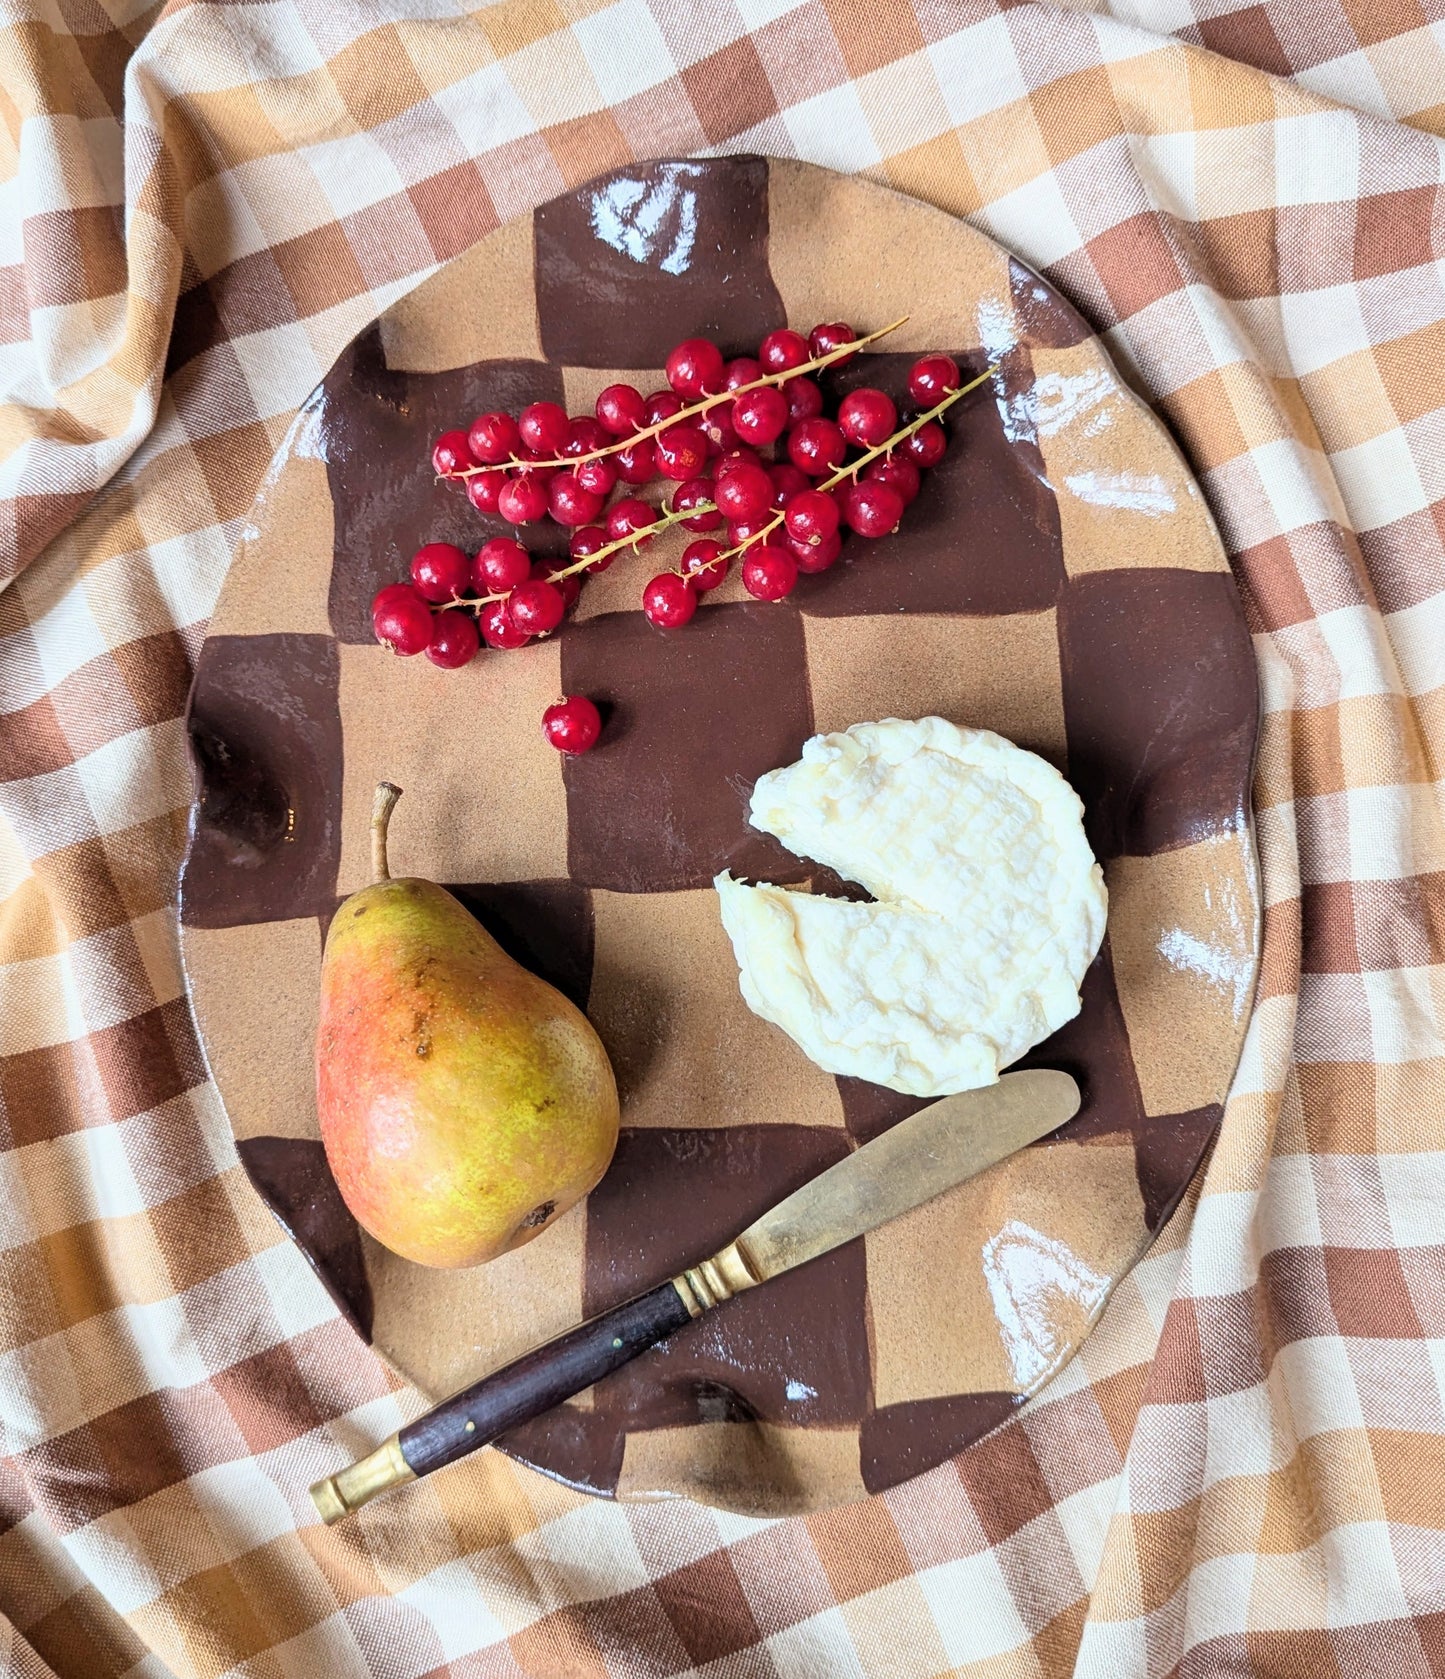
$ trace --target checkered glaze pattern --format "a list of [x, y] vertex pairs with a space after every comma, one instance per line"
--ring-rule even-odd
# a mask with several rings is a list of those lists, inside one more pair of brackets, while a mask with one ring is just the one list
[[[581, 1487], [628, 1496], [675, 1490], [759, 1514], [823, 1507], [893, 1485], [986, 1433], [1061, 1366], [1182, 1193], [1218, 1120], [1253, 992], [1258, 907], [1246, 813], [1257, 711], [1254, 657], [1217, 535], [1173, 444], [1123, 385], [1080, 317], [1053, 289], [981, 235], [888, 193], [798, 165], [745, 158], [636, 166], [586, 185], [493, 236], [381, 318], [340, 358], [283, 449], [202, 651], [191, 714], [203, 795], [182, 893], [187, 964], [207, 1054], [254, 1179], [380, 1351], [435, 1396], [707, 1255], [775, 1200], [921, 1104], [819, 1070], [743, 1004], [711, 882], [718, 870], [805, 884], [819, 872], [746, 824], [750, 785], [824, 727], [933, 712], [1004, 732], [1052, 758], [1077, 784], [1112, 896], [1111, 935], [1087, 981], [1081, 1017], [1028, 1059], [1078, 1074], [1085, 1107], [1059, 1139], [701, 1322], [505, 1443], [507, 1450]], [[599, 388], [624, 374], [653, 389], [671, 343], [703, 330], [739, 354], [776, 326], [841, 314], [867, 328], [909, 312], [896, 341], [840, 370], [840, 388], [876, 382], [903, 399], [912, 358], [932, 346], [996, 377], [953, 421], [951, 449], [894, 537], [863, 543], [779, 608], [751, 601], [733, 576], [683, 634], [660, 634], [639, 611], [640, 584], [688, 540], [678, 531], [587, 585], [574, 622], [520, 655], [486, 654], [455, 681], [375, 645], [368, 603], [424, 539], [478, 544], [503, 530], [430, 472], [429, 440], [474, 413], [549, 397], [586, 412]], [[625, 1127], [614, 1167], [589, 1202], [528, 1248], [466, 1276], [437, 1277], [388, 1255], [348, 1221], [324, 1175], [307, 1083], [321, 939], [338, 897], [364, 884], [371, 787], [385, 777], [411, 790], [393, 829], [394, 867], [452, 883], [521, 956], [588, 1007], [618, 1070]], [[541, 706], [556, 692], [586, 692], [609, 709], [603, 746], [564, 762], [537, 738]], [[1206, 981], [1159, 952], [1188, 938], [1213, 967]], [[483, 346], [458, 296], [498, 297]], [[891, 253], [858, 276], [862, 250]]]

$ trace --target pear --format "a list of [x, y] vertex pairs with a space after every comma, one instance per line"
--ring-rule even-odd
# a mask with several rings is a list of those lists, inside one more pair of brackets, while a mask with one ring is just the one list
[[364, 1228], [389, 1250], [419, 1264], [447, 1268], [478, 1265], [533, 1239], [594, 1187], [609, 1165], [618, 1137], [619, 1109], [614, 1075], [602, 1043], [584, 1015], [557, 990], [516, 963], [449, 892], [425, 878], [391, 879], [387, 861], [387, 825], [400, 790], [384, 782], [377, 787], [372, 823], [373, 882], [344, 901], [331, 922], [323, 956], [316, 1059], [318, 1115], [327, 1158], [346, 1204]]

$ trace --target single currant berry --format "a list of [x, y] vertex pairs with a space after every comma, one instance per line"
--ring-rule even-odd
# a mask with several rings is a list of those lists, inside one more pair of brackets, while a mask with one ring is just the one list
[[674, 391], [687, 398], [697, 398], [716, 393], [723, 388], [724, 358], [716, 344], [706, 338], [691, 338], [683, 341], [669, 354], [665, 366], [668, 382]]
[[[605, 530], [599, 525], [589, 525], [572, 533], [569, 546], [571, 560], [589, 559], [608, 544], [609, 539]], [[596, 574], [606, 570], [615, 558], [616, 554], [605, 554], [588, 566], [589, 574]]]
[[512, 538], [500, 537], [488, 540], [478, 552], [473, 563], [472, 582], [480, 594], [506, 593], [531, 575], [531, 558], [526, 548]]
[[466, 480], [466, 495], [472, 506], [480, 513], [487, 515], [496, 514], [501, 489], [506, 480], [504, 474], [498, 471], [487, 471], [473, 475]]
[[618, 475], [614, 457], [602, 457], [579, 462], [573, 470], [577, 482], [590, 492], [604, 498], [616, 484]]
[[568, 441], [572, 423], [561, 406], [548, 400], [527, 405], [522, 411], [517, 421], [523, 443], [542, 458], [559, 456]]
[[642, 598], [643, 611], [652, 623], [663, 628], [681, 627], [691, 620], [697, 609], [697, 597], [684, 578], [675, 573], [667, 572], [654, 577], [645, 587]]
[[639, 538], [631, 545], [635, 548], [640, 548], [652, 538], [646, 534], [658, 518], [657, 510], [639, 498], [626, 498], [613, 504], [607, 513], [606, 526], [609, 540], [616, 541], [633, 536]]
[[862, 387], [845, 396], [838, 410], [837, 424], [849, 442], [863, 449], [871, 449], [884, 443], [897, 430], [897, 413], [894, 403], [883, 391], [870, 387]]
[[618, 478], [624, 483], [635, 486], [645, 485], [656, 475], [654, 446], [652, 439], [642, 439], [621, 449], [611, 458], [615, 464]]
[[497, 511], [501, 518], [514, 525], [530, 523], [543, 519], [548, 509], [548, 495], [546, 485], [531, 475], [507, 479], [498, 494]]
[[710, 457], [718, 456], [738, 446], [739, 439], [727, 404], [720, 404], [698, 418], [697, 425], [707, 440], [707, 452]]
[[707, 437], [695, 426], [680, 424], [664, 431], [655, 439], [654, 448], [658, 471], [664, 476], [680, 482], [696, 477], [702, 470], [708, 457]]
[[839, 469], [845, 457], [847, 447], [844, 435], [835, 422], [819, 417], [803, 420], [788, 434], [788, 453], [793, 464], [814, 478], [824, 477]]
[[536, 450], [524, 444], [514, 463], [514, 471], [516, 475], [530, 478], [544, 486], [561, 469], [550, 461], [545, 452]]
[[728, 524], [728, 538], [730, 547], [736, 549], [752, 543], [772, 529], [775, 515], [770, 510], [753, 519], [733, 521]]
[[579, 695], [566, 696], [545, 709], [542, 723], [544, 738], [557, 750], [568, 755], [576, 755], [589, 751], [596, 743], [602, 730], [602, 721], [597, 707], [589, 698]]
[[941, 353], [932, 353], [917, 360], [910, 370], [908, 384], [910, 399], [921, 408], [932, 408], [946, 396], [959, 388], [962, 381], [957, 363], [952, 357]]
[[501, 650], [513, 650], [526, 645], [531, 639], [530, 633], [516, 625], [511, 618], [507, 601], [499, 600], [481, 607], [478, 618], [478, 627], [483, 641], [490, 647]]
[[755, 383], [764, 376], [764, 370], [760, 362], [751, 357], [739, 357], [727, 362], [724, 369], [723, 388], [727, 391], [734, 391], [745, 385]]
[[582, 574], [557, 575], [567, 570], [571, 563], [569, 559], [558, 557], [549, 557], [536, 561], [532, 575], [549, 582], [563, 595], [564, 613], [571, 610], [580, 596], [582, 583]]
[[896, 529], [904, 513], [904, 501], [899, 491], [890, 484], [873, 480], [865, 480], [848, 485], [843, 496], [843, 513], [850, 528], [860, 536], [871, 538], [883, 537]]
[[745, 589], [758, 600], [779, 601], [792, 592], [798, 578], [798, 565], [792, 554], [782, 547], [765, 544], [752, 549], [743, 559], [742, 578]]
[[726, 579], [730, 561], [718, 558], [724, 553], [721, 543], [705, 538], [693, 542], [685, 549], [681, 558], [681, 571], [689, 586], [696, 592], [707, 592], [715, 588]]
[[[809, 335], [808, 343], [811, 357], [817, 359], [827, 355], [844, 344], [854, 342], [858, 336], [851, 326], [843, 322], [817, 324]], [[840, 357], [829, 365], [833, 367], [845, 366], [855, 359], [856, 351]]]
[[800, 376], [787, 383], [783, 390], [788, 403], [788, 418], [790, 426], [823, 413], [824, 402], [821, 389], [814, 380]]
[[438, 437], [434, 446], [432, 457], [434, 470], [438, 476], [444, 477], [464, 471], [478, 464], [470, 449], [467, 433], [460, 430], [451, 430]]
[[415, 553], [411, 566], [411, 576], [414, 587], [429, 601], [446, 602], [464, 594], [471, 577], [471, 561], [461, 549], [452, 544], [438, 542], [426, 544]]
[[738, 438], [748, 444], [761, 447], [772, 443], [783, 432], [788, 420], [789, 406], [787, 397], [775, 387], [764, 387], [745, 392], [734, 400], [731, 419]]
[[761, 459], [756, 450], [744, 444], [739, 444], [724, 452], [714, 463], [713, 472], [715, 477], [728, 471], [739, 464], [758, 466], [762, 464]]
[[611, 444], [613, 438], [593, 416], [570, 416], [570, 428], [568, 440], [561, 451], [562, 456], [570, 459], [583, 455], [590, 454]]
[[622, 382], [604, 387], [596, 399], [595, 412], [597, 420], [612, 437], [627, 437], [639, 431], [646, 425], [643, 395], [633, 386]]
[[772, 506], [776, 510], [784, 510], [798, 493], [811, 488], [812, 480], [789, 461], [773, 463], [766, 469], [773, 486]]
[[425, 650], [430, 641], [432, 629], [432, 614], [425, 600], [410, 584], [398, 583], [381, 588], [372, 601], [372, 622], [377, 641], [398, 655], [412, 656]]
[[534, 577], [518, 585], [511, 591], [506, 604], [513, 624], [530, 636], [547, 634], [559, 625], [564, 615], [566, 603], [562, 591], [549, 581]]
[[723, 521], [723, 516], [713, 503], [714, 486], [711, 481], [699, 477], [681, 485], [671, 498], [672, 511], [680, 512], [706, 503], [706, 510], [681, 521], [685, 529], [697, 532], [707, 532], [719, 528]]
[[466, 665], [475, 657], [480, 647], [480, 636], [476, 621], [469, 612], [454, 607], [437, 614], [433, 620], [431, 638], [426, 650], [427, 657], [436, 665], [445, 669], [456, 669]]
[[947, 448], [947, 437], [942, 426], [936, 421], [929, 421], [904, 441], [902, 448], [907, 458], [919, 467], [925, 469], [934, 467], [942, 460]]
[[840, 533], [836, 530], [815, 546], [794, 541], [790, 537], [787, 546], [794, 559], [800, 572], [812, 574], [825, 570], [833, 565], [841, 553], [842, 541]]
[[828, 537], [837, 532], [841, 516], [838, 504], [831, 494], [810, 488], [802, 491], [790, 501], [784, 515], [784, 522], [788, 537], [792, 543], [808, 546], [819, 546]]
[[891, 484], [900, 493], [906, 506], [917, 497], [921, 484], [921, 471], [907, 456], [895, 454], [870, 462], [863, 470], [861, 477], [867, 481], [877, 481]]
[[584, 487], [573, 472], [564, 472], [551, 479], [547, 487], [548, 509], [555, 522], [573, 529], [590, 523], [600, 514], [604, 504], [604, 497]]
[[807, 341], [798, 333], [789, 329], [779, 329], [766, 335], [759, 348], [758, 359], [767, 374], [785, 373], [808, 362], [810, 358]]
[[517, 421], [509, 414], [502, 412], [488, 412], [477, 417], [472, 423], [467, 436], [468, 446], [473, 457], [480, 463], [497, 464], [509, 461], [521, 448], [522, 440]]
[[713, 499], [720, 512], [729, 520], [740, 521], [760, 518], [771, 510], [773, 487], [767, 472], [760, 466], [739, 462], [717, 476], [713, 486]]
[[684, 405], [682, 400], [673, 390], [651, 392], [645, 400], [645, 422], [648, 427], [656, 426], [678, 414]]

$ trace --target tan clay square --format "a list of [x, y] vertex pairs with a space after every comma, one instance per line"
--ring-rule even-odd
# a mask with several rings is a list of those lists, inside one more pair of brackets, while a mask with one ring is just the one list
[[242, 1139], [260, 1135], [302, 1139], [317, 1139], [314, 1054], [322, 947], [319, 922], [313, 917], [216, 929], [189, 927], [183, 930], [184, 961], [191, 988], [201, 995], [226, 996], [223, 1033], [207, 1032], [205, 1047], [210, 1068], [224, 1096], [235, 1134]]
[[1110, 901], [1109, 926], [1115, 980], [1146, 1113], [1154, 1116], [1187, 1112], [1222, 1099], [1221, 1069], [1231, 1067], [1253, 998], [1256, 942], [1252, 861], [1247, 838], [1231, 831], [1188, 847], [1148, 857], [1118, 857], [1104, 867]]
[[567, 872], [567, 817], [560, 756], [545, 743], [539, 726], [542, 713], [561, 694], [558, 642], [553, 638], [514, 652], [484, 652], [462, 671], [441, 673], [424, 657], [398, 658], [379, 646], [340, 646], [340, 704], [345, 746], [339, 892], [350, 893], [370, 881], [369, 816], [376, 782], [390, 779], [406, 792], [391, 825], [392, 872], [452, 883], [500, 882], [564, 877]]
[[1102, 1305], [1109, 1278], [1126, 1268], [1147, 1237], [1131, 1141], [1115, 1146], [1058, 1145], [1024, 1152], [865, 1237], [875, 1356], [874, 1391], [877, 1406], [961, 1393], [1030, 1390], [1081, 1337]]
[[389, 368], [422, 372], [443, 372], [484, 360], [544, 359], [535, 301], [531, 218], [524, 216], [478, 242], [382, 315], [380, 325], [384, 355]]
[[627, 1434], [617, 1493], [623, 1499], [682, 1485], [696, 1486], [704, 1501], [729, 1509], [766, 1509], [770, 1515], [798, 1514], [864, 1498], [867, 1494], [861, 1478], [859, 1437], [856, 1429], [790, 1428], [758, 1421], [743, 1423], [716, 1422]]
[[752, 1014], [740, 995], [737, 963], [721, 921], [715, 892], [710, 889], [656, 894], [593, 893], [595, 925], [594, 965], [588, 1012], [610, 1054], [618, 1080], [624, 1127], [777, 1123], [842, 1126], [843, 1112], [835, 1080], [812, 1064], [781, 1031]]
[[1054, 611], [998, 617], [898, 614], [852, 617], [805, 617], [805, 634], [816, 729], [830, 733], [860, 721], [938, 715], [961, 725], [989, 728], [1063, 766], [1066, 741]]
[[[288, 633], [331, 634], [328, 599], [333, 560], [334, 522], [332, 501], [324, 461], [292, 453], [283, 474], [265, 481], [235, 554], [218, 610], [209, 627], [209, 634], [245, 635], [269, 633], [282, 626]], [[301, 435], [312, 421], [310, 413], [302, 412], [294, 429]]]

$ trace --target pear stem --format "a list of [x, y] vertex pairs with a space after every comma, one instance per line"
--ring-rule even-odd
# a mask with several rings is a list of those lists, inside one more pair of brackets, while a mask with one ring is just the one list
[[371, 827], [371, 852], [373, 883], [390, 880], [387, 851], [387, 834], [391, 814], [403, 790], [389, 782], [381, 781], [375, 789]]

